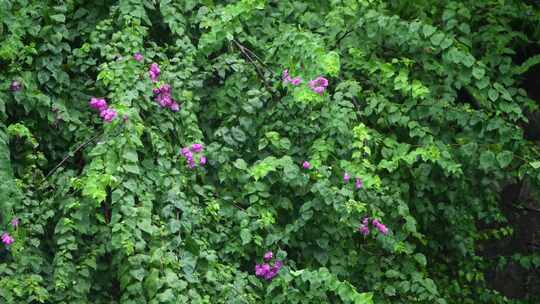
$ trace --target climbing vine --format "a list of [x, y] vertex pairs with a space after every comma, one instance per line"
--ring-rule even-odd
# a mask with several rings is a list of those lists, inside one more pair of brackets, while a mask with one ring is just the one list
[[[486, 257], [479, 249], [481, 242], [512, 236], [512, 229], [500, 206], [500, 194], [505, 185], [525, 181], [537, 199], [540, 188], [540, 149], [522, 130], [538, 107], [522, 86], [523, 74], [540, 63], [537, 53], [518, 60], [517, 54], [540, 39], [540, 9], [523, 1], [372, 1], [368, 0], [290, 1], [245, 0], [235, 1], [64, 1], [0, 0], [0, 288], [0, 302], [12, 303], [537, 303], [538, 294], [510, 300], [495, 290], [485, 278], [486, 271], [500, 266], [500, 260]], [[513, 252], [513, 259], [530, 270], [540, 268], [538, 253]]]

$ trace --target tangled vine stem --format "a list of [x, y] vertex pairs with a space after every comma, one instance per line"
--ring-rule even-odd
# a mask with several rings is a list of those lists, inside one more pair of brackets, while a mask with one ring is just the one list
[[[72, 157], [78, 152], [83, 149], [87, 146], [94, 141], [98, 139], [102, 136], [105, 135], [105, 132], [101, 132], [93, 136], [78, 146], [72, 151], [66, 154], [64, 158], [52, 169], [49, 172], [44, 178], [43, 182], [45, 182], [50, 176], [54, 174], [56, 170], [60, 168], [64, 163]], [[118, 129], [118, 126], [114, 129], [114, 130]]]

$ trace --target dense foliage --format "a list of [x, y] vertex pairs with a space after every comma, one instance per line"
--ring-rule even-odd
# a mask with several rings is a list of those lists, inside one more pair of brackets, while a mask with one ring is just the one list
[[[221, 1], [130, 0], [100, 1], [0, 0], [0, 234], [0, 303], [502, 303], [538, 303], [538, 295], [510, 301], [486, 284], [485, 272], [508, 262], [511, 257], [487, 258], [480, 253], [484, 243], [513, 233], [499, 207], [501, 189], [510, 182], [527, 182], [536, 198], [540, 189], [540, 149], [524, 136], [522, 127], [537, 106], [522, 87], [523, 74], [540, 62], [540, 56], [523, 51], [540, 39], [540, 10], [519, 0], [376, 1], [362, 0], [297, 1], [259, 0]], [[540, 255], [520, 255], [530, 268], [540, 268]]]

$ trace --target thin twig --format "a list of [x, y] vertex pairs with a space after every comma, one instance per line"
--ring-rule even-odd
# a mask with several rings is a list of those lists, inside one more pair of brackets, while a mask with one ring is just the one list
[[342, 39], [343, 39], [349, 34], [353, 32], [353, 31], [354, 30], [350, 29], [347, 31], [340, 37], [336, 40], [335, 45], [336, 49], [338, 47]]
[[[81, 144], [73, 151], [68, 153], [51, 171], [44, 177], [44, 181], [49, 177], [60, 167], [70, 158], [74, 155], [79, 151], [84, 148], [98, 138], [106, 134], [104, 132], [96, 134], [89, 139]], [[115, 127], [113, 131], [117, 130], [119, 126], [124, 126], [124, 124], [120, 124]]]
[[250, 49], [243, 45], [235, 39], [233, 39], [233, 41], [239, 48], [242, 52], [247, 52], [252, 56], [254, 57], [256, 61], [260, 63], [266, 70], [274, 76], [275, 75], [274, 71], [273, 71], [269, 68], [268, 67], [259, 56]]
[[241, 52], [255, 68], [258, 75], [261, 79], [263, 81], [264, 85], [269, 92], [273, 91], [271, 87], [268, 85], [267, 80], [260, 68], [253, 59], [247, 51], [248, 49], [235, 40], [233, 40], [240, 50]]
[[44, 180], [45, 180], [50, 176], [61, 166], [70, 158], [76, 153], [92, 142], [94, 140], [100, 136], [104, 134], [105, 133], [100, 133], [102, 134], [97, 134], [92, 137], [88, 140], [80, 145], [73, 151], [67, 154], [51, 171], [45, 176]]

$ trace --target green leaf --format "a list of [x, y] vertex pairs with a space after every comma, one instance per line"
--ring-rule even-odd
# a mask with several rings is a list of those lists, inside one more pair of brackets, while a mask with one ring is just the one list
[[275, 157], [267, 157], [262, 161], [258, 163], [253, 166], [252, 167], [250, 171], [251, 175], [256, 179], [254, 180], [258, 180], [266, 176], [269, 172], [274, 171], [276, 170], [279, 163]]
[[434, 35], [429, 38], [434, 46], [439, 46], [440, 44], [443, 40], [445, 36], [443, 33], [438, 33]]
[[488, 96], [492, 101], [496, 101], [497, 100], [499, 96], [499, 92], [497, 90], [493, 89], [490, 88], [488, 91]]
[[477, 66], [473, 68], [472, 73], [473, 77], [479, 80], [483, 78], [485, 74], [485, 70], [482, 68]]
[[248, 168], [247, 163], [242, 159], [238, 159], [232, 164], [238, 169], [243, 170], [247, 170]]
[[240, 236], [242, 241], [242, 245], [245, 245], [251, 242], [252, 238], [252, 235], [249, 229], [248, 229], [245, 228], [240, 231]]
[[392, 286], [386, 286], [384, 290], [384, 293], [389, 296], [394, 296], [396, 295], [396, 291], [394, 287]]
[[127, 164], [122, 166], [122, 169], [123, 167], [125, 171], [130, 173], [137, 174], [137, 175], [140, 174], [139, 166], [136, 165]]
[[491, 169], [494, 169], [496, 162], [496, 158], [494, 153], [490, 151], [485, 151], [481, 153], [479, 160], [479, 168], [483, 170], [487, 171]]
[[510, 151], [503, 151], [497, 155], [497, 160], [501, 168], [505, 168], [512, 162], [513, 158], [513, 153]]
[[123, 158], [132, 162], [137, 163], [138, 161], [138, 156], [136, 151], [134, 150], [128, 150], [124, 152], [122, 156], [123, 156]]
[[536, 161], [528, 163], [535, 169], [539, 169], [540, 167], [540, 161]]
[[431, 36], [436, 30], [436, 28], [430, 25], [426, 24], [425, 24], [422, 29], [422, 31], [425, 37], [427, 38]]
[[530, 68], [540, 64], [540, 54], [537, 54], [529, 58], [523, 63], [521, 65], [514, 68], [514, 73], [518, 74], [522, 74], [527, 72]]
[[231, 130], [233, 138], [239, 142], [243, 142], [246, 140], [246, 136], [245, 134], [241, 129], [237, 127], [233, 127]]
[[425, 256], [423, 254], [419, 253], [418, 253], [414, 255], [414, 259], [421, 265], [424, 267], [427, 265], [427, 261]]
[[339, 73], [340, 69], [340, 58], [339, 53], [335, 52], [336, 51], [331, 51], [326, 54], [322, 57], [321, 62], [322, 67], [326, 74], [330, 76], [337, 77]]
[[50, 18], [55, 21], [64, 23], [65, 21], [66, 20], [64, 15], [62, 14], [57, 14], [53, 15], [50, 15]]

